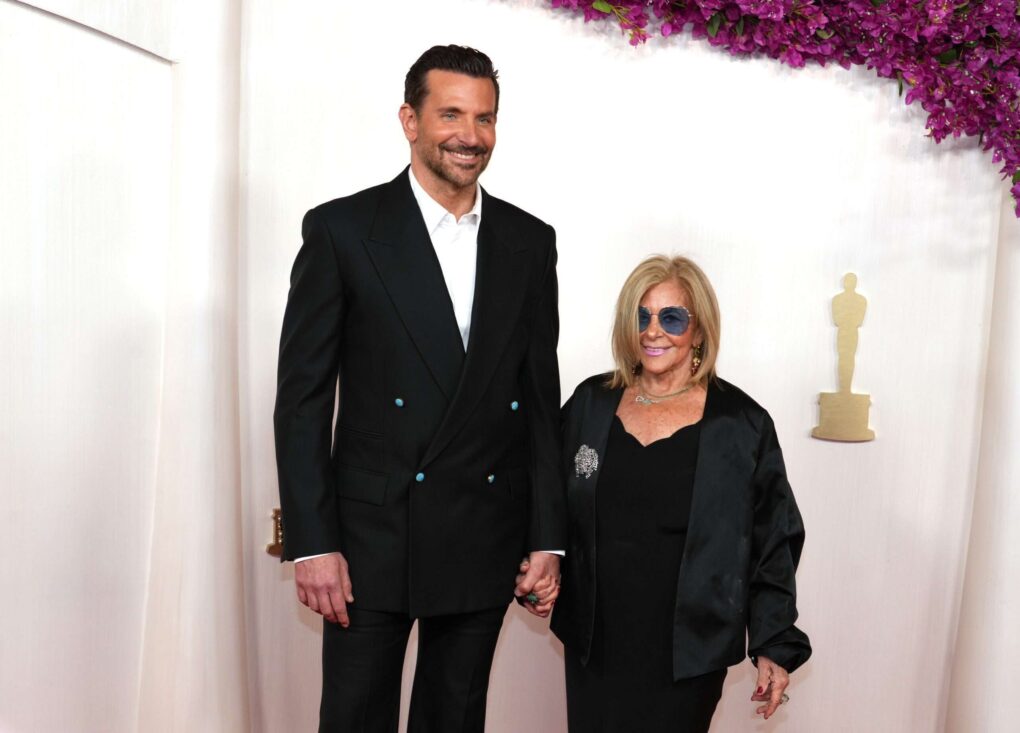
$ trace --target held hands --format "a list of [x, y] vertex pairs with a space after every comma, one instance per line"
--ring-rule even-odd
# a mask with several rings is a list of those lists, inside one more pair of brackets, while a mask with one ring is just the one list
[[758, 656], [758, 674], [755, 691], [750, 700], [767, 703], [756, 708], [756, 714], [762, 714], [766, 720], [774, 714], [780, 704], [788, 700], [785, 690], [789, 684], [789, 678], [786, 670], [765, 656]]
[[329, 622], [337, 623], [346, 628], [350, 623], [346, 605], [354, 601], [347, 562], [341, 553], [337, 552], [319, 557], [315, 557], [295, 563], [295, 580], [298, 599], [313, 611], [320, 614]]
[[515, 597], [527, 597], [523, 604], [530, 613], [543, 618], [550, 614], [560, 589], [560, 557], [556, 554], [544, 552], [532, 552], [529, 557], [523, 559], [519, 568], [520, 573], [516, 578]]

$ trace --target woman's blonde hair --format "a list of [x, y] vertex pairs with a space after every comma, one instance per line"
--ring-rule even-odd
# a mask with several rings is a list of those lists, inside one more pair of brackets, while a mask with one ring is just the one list
[[701, 365], [692, 376], [692, 383], [706, 383], [715, 378], [715, 367], [720, 341], [720, 314], [715, 292], [705, 273], [689, 258], [678, 256], [653, 255], [642, 261], [630, 274], [624, 284], [617, 300], [612, 337], [612, 349], [616, 367], [608, 383], [611, 388], [629, 387], [636, 383], [641, 364], [637, 313], [641, 299], [650, 288], [668, 281], [674, 281], [687, 295], [692, 317], [691, 328], [700, 329], [701, 343]]

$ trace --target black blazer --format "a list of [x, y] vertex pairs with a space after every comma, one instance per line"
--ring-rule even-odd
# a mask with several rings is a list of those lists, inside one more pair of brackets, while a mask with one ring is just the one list
[[[428, 616], [491, 608], [510, 601], [520, 557], [531, 550], [566, 547], [565, 497], [560, 473], [557, 285], [555, 238], [552, 228], [525, 212], [483, 192], [471, 332], [466, 355], [444, 278], [405, 170], [391, 182], [315, 207], [303, 220], [303, 245], [294, 264], [282, 332], [274, 422], [286, 559], [340, 550], [349, 562], [356, 605], [363, 608]], [[331, 428], [337, 379], [340, 393], [335, 433]]]
[[[690, 520], [677, 586], [673, 643], [673, 675], [677, 681], [737, 664], [745, 654], [745, 633], [751, 658], [765, 655], [791, 672], [808, 659], [811, 650], [807, 636], [793, 624], [797, 620], [795, 575], [805, 531], [789, 484], [772, 420], [766, 411], [735, 386], [718, 379], [710, 384], [701, 427]], [[570, 538], [564, 566], [562, 590], [553, 614], [552, 629], [563, 642], [579, 653], [586, 664], [589, 657], [595, 614], [595, 579], [597, 486], [601, 465], [593, 471], [574, 459], [585, 445], [601, 459], [623, 390], [604, 387], [608, 375], [597, 375], [582, 382], [563, 409], [564, 461], [570, 519]]]

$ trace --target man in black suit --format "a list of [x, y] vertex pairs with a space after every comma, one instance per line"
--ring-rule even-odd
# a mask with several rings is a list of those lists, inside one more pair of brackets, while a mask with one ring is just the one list
[[[489, 668], [507, 604], [516, 593], [532, 613], [547, 616], [558, 591], [559, 556], [566, 543], [565, 498], [559, 474], [559, 382], [556, 352], [558, 330], [555, 234], [547, 224], [482, 190], [477, 182], [494, 148], [499, 89], [490, 58], [472, 49], [450, 46], [429, 49], [408, 71], [400, 120], [411, 150], [411, 165], [390, 182], [316, 207], [303, 220], [303, 244], [294, 266], [281, 340], [275, 426], [286, 560], [294, 560], [298, 599], [325, 617], [321, 731], [397, 731], [401, 671], [411, 622], [419, 621], [419, 651], [411, 702], [409, 731], [483, 731]], [[339, 402], [335, 431], [331, 431], [338, 378]], [[529, 561], [514, 586], [522, 555]]]

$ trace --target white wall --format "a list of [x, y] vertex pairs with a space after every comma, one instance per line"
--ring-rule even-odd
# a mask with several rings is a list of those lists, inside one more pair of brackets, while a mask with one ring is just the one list
[[63, 20], [5, 0], [0, 2], [0, 241], [0, 500], [4, 513], [0, 593], [4, 631], [0, 635], [0, 731], [128, 731], [135, 725], [145, 595], [155, 493], [154, 476], [158, 445], [166, 259], [171, 215], [171, 71], [169, 63]]
[[1020, 360], [1020, 291], [1014, 286], [1020, 276], [1020, 228], [1013, 216], [1011, 202], [1004, 198], [1000, 240], [996, 268], [995, 288], [980, 461], [963, 598], [946, 730], [958, 733], [1012, 730], [1020, 713], [1020, 698], [1012, 690], [1020, 656], [1020, 630], [1016, 622], [1020, 599], [1016, 578], [1020, 577], [1020, 545], [1017, 541], [1017, 528], [1020, 524], [1020, 499], [1015, 489], [1020, 471], [1020, 453], [1016, 449], [1020, 426], [1020, 392], [1015, 385], [1015, 366]]
[[[245, 324], [242, 342], [243, 465], [249, 492], [250, 566], [257, 647], [257, 717], [265, 730], [312, 726], [318, 693], [318, 623], [292, 600], [290, 571], [254, 554], [269, 536], [268, 512], [276, 503], [271, 428], [276, 343], [302, 214], [308, 207], [395, 176], [409, 157], [396, 120], [405, 71], [421, 51], [435, 43], [463, 42], [489, 52], [503, 75], [499, 143], [482, 185], [555, 224], [559, 235], [562, 332], [560, 354], [565, 393], [590, 372], [609, 367], [608, 334], [613, 299], [626, 273], [646, 252], [688, 252], [703, 264], [718, 289], [724, 319], [721, 373], [758, 398], [775, 416], [809, 534], [800, 578], [802, 622], [815, 644], [816, 658], [793, 677], [792, 702], [768, 725], [752, 722], [750, 665], [731, 671], [716, 724], [717, 730], [937, 731], [943, 719], [977, 461], [984, 369], [1002, 187], [987, 156], [969, 141], [934, 146], [924, 135], [922, 110], [904, 106], [894, 84], [837, 68], [794, 71], [765, 60], [740, 61], [685, 38], [632, 49], [612, 30], [549, 11], [545, 2], [440, 0], [389, 6], [387, 13], [363, 4], [261, 2], [250, 2], [245, 22], [242, 139]], [[564, 730], [560, 651], [540, 626], [512, 608], [495, 663], [490, 696], [490, 731]], [[870, 307], [861, 336], [855, 389], [871, 393], [877, 442], [844, 446], [809, 439], [819, 393], [836, 387], [834, 341], [828, 306], [846, 271], [856, 271]]]
[[174, 27], [174, 18], [182, 15], [181, 8], [187, 6], [192, 0], [178, 0], [176, 15], [174, 11], [174, 0], [103, 0], [99, 3], [95, 0], [22, 0], [25, 4], [34, 6], [60, 17], [68, 19], [135, 46], [168, 60], [177, 60], [180, 49]]
[[[4, 508], [5, 561], [0, 566], [4, 634], [0, 634], [0, 732], [234, 731], [249, 730], [240, 547], [237, 376], [237, 259], [239, 2], [177, 2], [168, 21], [163, 3], [140, 4], [122, 18], [123, 39], [9, 0], [0, 0], [0, 294], [0, 503]], [[173, 65], [137, 47], [136, 31], [154, 17], [153, 35], [171, 41], [180, 27], [181, 62]], [[87, 21], [118, 15], [124, 4], [92, 3]]]

